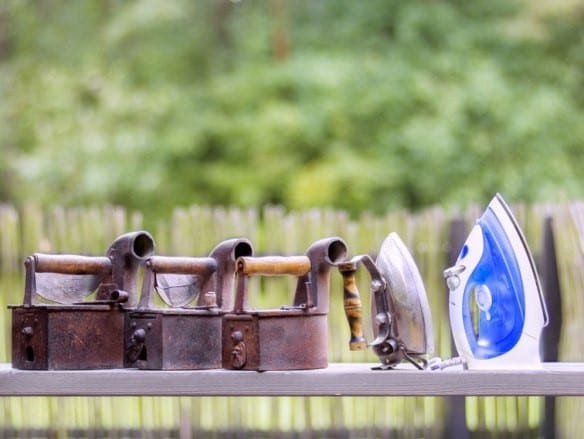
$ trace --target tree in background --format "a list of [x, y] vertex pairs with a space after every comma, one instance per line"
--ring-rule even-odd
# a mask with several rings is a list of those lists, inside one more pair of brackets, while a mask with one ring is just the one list
[[174, 205], [189, 203], [252, 206], [275, 203], [294, 208], [328, 205], [356, 211], [486, 201], [496, 190], [513, 199], [530, 201], [583, 196], [581, 170], [584, 128], [581, 122], [584, 106], [584, 10], [574, 2], [475, 1], [379, 0], [292, 1], [158, 0], [65, 2], [8, 0], [0, 8], [0, 34], [0, 199], [15, 202], [32, 199], [42, 203], [79, 204], [111, 202], [160, 214]]

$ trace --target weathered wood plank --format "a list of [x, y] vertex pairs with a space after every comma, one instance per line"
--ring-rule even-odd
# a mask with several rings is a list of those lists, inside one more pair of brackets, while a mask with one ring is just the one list
[[335, 363], [325, 369], [302, 371], [277, 371], [261, 372], [220, 370], [186, 371], [97, 370], [85, 371], [26, 371], [12, 369], [9, 364], [0, 364], [0, 396], [58, 395], [63, 396], [147, 395], [154, 396], [389, 396], [494, 395], [584, 395], [584, 363], [545, 363], [542, 370], [520, 371], [484, 371], [453, 369], [438, 371], [419, 371], [404, 365], [393, 371], [372, 370], [373, 363]]

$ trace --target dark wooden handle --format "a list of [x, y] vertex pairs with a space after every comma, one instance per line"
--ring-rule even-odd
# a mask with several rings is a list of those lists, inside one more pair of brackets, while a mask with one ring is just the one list
[[349, 346], [351, 351], [366, 349], [367, 345], [366, 340], [363, 334], [362, 313], [362, 306], [358, 289], [355, 277], [356, 269], [356, 264], [351, 262], [339, 264], [338, 268], [343, 278], [344, 302], [344, 308], [346, 317], [350, 328], [351, 336]]

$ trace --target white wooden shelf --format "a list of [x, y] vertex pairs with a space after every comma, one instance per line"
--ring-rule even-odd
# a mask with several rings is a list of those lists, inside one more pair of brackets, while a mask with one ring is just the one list
[[0, 364], [0, 396], [24, 396], [41, 395], [64, 396], [109, 396], [136, 395], [177, 396], [408, 396], [487, 395], [584, 395], [584, 363], [545, 363], [542, 370], [510, 371], [484, 371], [453, 369], [437, 371], [419, 371], [405, 365], [390, 371], [371, 370], [376, 364], [354, 363], [335, 363], [324, 369], [297, 371], [272, 371], [266, 372], [215, 370], [193, 371], [148, 371], [128, 369], [77, 371], [27, 371], [13, 369], [10, 364]]

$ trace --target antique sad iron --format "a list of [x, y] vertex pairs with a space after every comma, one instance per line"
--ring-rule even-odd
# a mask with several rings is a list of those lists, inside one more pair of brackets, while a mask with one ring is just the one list
[[384, 241], [375, 261], [368, 255], [355, 256], [350, 260], [337, 265], [343, 277], [344, 291], [344, 307], [351, 331], [350, 350], [364, 350], [367, 345], [363, 332], [361, 302], [355, 279], [355, 274], [361, 262], [371, 275], [371, 315], [373, 331], [375, 338], [370, 345], [380, 360], [382, 369], [392, 369], [403, 361], [408, 361], [419, 369], [424, 369], [427, 364], [426, 355], [433, 353], [434, 345], [431, 314], [423, 283], [416, 265], [408, 250], [396, 233], [390, 233]]
[[547, 312], [534, 262], [524, 236], [510, 209], [500, 194], [496, 194], [481, 217], [477, 221], [462, 248], [455, 265], [445, 270], [444, 274], [449, 290], [449, 308], [452, 333], [458, 353], [467, 364], [468, 369], [521, 369], [541, 367], [540, 352], [540, 335], [548, 320]]
[[[223, 327], [223, 367], [227, 369], [252, 370], [260, 371], [273, 370], [313, 369], [324, 368], [328, 366], [328, 337], [327, 316], [329, 308], [329, 292], [330, 268], [345, 258], [347, 250], [345, 242], [339, 238], [327, 238], [314, 242], [303, 256], [240, 257], [237, 261], [237, 273], [235, 303], [232, 311], [224, 316]], [[247, 305], [249, 277], [258, 275], [267, 276], [289, 275], [297, 277], [295, 294], [292, 305], [285, 305], [278, 309], [264, 310], [251, 309]]]
[[[14, 368], [34, 370], [87, 369], [123, 368], [124, 308], [135, 306], [137, 300], [136, 285], [139, 266], [154, 253], [154, 241], [151, 235], [143, 230], [122, 235], [113, 242], [104, 257], [36, 253], [26, 258], [25, 264], [26, 270], [24, 304], [8, 306], [12, 309], [12, 362]], [[88, 298], [95, 292], [94, 299]]]
[[[232, 297], [236, 260], [240, 257], [253, 255], [253, 247], [247, 239], [231, 239], [222, 242], [213, 249], [208, 257], [179, 257], [153, 256], [146, 263], [142, 292], [137, 309], [128, 312], [126, 318], [125, 366], [143, 369], [169, 370], [188, 369], [209, 369], [222, 367], [222, 319], [226, 309], [230, 309], [233, 303]], [[163, 303], [159, 305], [154, 302], [155, 291]]]

